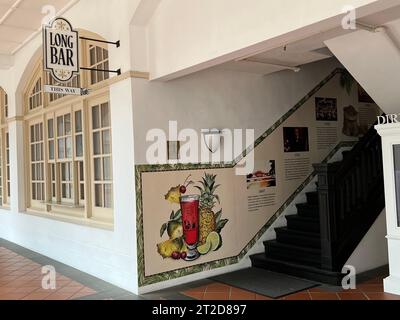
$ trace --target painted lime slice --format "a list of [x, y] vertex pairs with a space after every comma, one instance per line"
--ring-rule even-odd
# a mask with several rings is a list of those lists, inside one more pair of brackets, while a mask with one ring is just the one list
[[197, 248], [198, 252], [202, 255], [204, 255], [208, 254], [211, 250], [212, 243], [209, 241], [208, 241], [203, 245], [202, 245]]
[[216, 251], [220, 246], [222, 240], [220, 234], [216, 232], [212, 232], [208, 235], [207, 239], [207, 243], [210, 242], [211, 244], [211, 251]]

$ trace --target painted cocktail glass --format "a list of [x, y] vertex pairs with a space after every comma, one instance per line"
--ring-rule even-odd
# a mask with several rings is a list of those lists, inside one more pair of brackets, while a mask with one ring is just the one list
[[185, 242], [188, 248], [188, 253], [185, 259], [187, 261], [191, 261], [196, 260], [200, 256], [197, 250], [197, 248], [199, 241], [199, 203], [200, 197], [196, 195], [189, 195], [187, 196], [183, 196], [180, 198], [180, 202], [182, 214], [182, 220], [183, 230]]

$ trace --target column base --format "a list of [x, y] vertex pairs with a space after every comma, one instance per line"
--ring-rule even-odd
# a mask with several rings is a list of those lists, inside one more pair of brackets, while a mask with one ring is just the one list
[[384, 289], [385, 293], [393, 294], [396, 295], [400, 295], [400, 278], [393, 276], [389, 276], [388, 278], [384, 279]]

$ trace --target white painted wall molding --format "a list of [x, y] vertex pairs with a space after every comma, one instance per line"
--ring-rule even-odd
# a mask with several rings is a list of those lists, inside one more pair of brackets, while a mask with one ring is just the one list
[[390, 124], [386, 125], [375, 126], [382, 138], [383, 162], [384, 166], [385, 193], [386, 203], [387, 237], [388, 241], [389, 261], [390, 276], [384, 280], [384, 284], [385, 292], [395, 294], [400, 294], [400, 227], [398, 221], [398, 211], [396, 198], [397, 194], [400, 190], [396, 190], [395, 172], [394, 151], [393, 146], [400, 145], [400, 124]]

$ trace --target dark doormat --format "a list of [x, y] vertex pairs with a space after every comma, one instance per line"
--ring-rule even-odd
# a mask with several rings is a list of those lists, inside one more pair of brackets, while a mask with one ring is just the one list
[[320, 284], [306, 280], [282, 274], [276, 273], [261, 269], [255, 268], [251, 268], [215, 277], [212, 280], [255, 293], [275, 299], [281, 298], [286, 296], [319, 286]]

